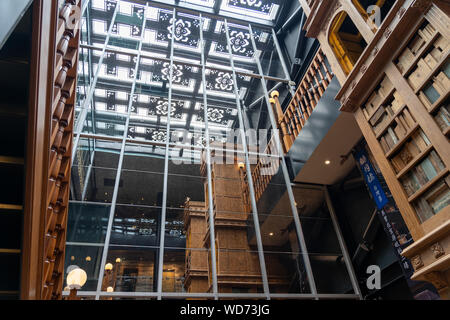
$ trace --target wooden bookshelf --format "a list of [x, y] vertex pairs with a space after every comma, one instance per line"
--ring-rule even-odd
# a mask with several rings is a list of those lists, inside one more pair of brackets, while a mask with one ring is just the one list
[[[413, 262], [415, 272], [411, 280], [428, 281], [436, 285], [438, 278], [446, 279], [445, 286], [438, 283], [436, 287], [442, 298], [450, 299], [449, 261], [450, 257], [450, 147], [449, 142], [450, 124], [450, 66], [449, 62], [450, 48], [450, 8], [447, 1], [396, 1], [386, 20], [375, 33], [362, 17], [358, 21], [358, 15], [354, 15], [355, 25], [368, 44], [349, 72], [326, 33], [320, 32], [329, 28], [329, 21], [336, 17], [343, 8], [349, 8], [355, 1], [345, 0], [335, 0], [342, 5], [325, 11], [326, 1], [320, 1], [323, 12], [313, 9], [305, 28], [308, 35], [318, 38], [342, 87], [335, 98], [343, 103], [341, 111], [352, 112], [381, 171], [414, 241], [401, 253]], [[442, 245], [442, 252], [435, 249]]]
[[[441, 29], [435, 25], [431, 26], [430, 20], [424, 19], [418, 29], [412, 34], [398, 57], [411, 57], [411, 52], [415, 52], [414, 57], [408, 65], [402, 60], [403, 66], [408, 66], [403, 70], [399, 67], [400, 59], [398, 58], [393, 60], [405, 81], [411, 89], [411, 96], [416, 95], [421, 104], [412, 103], [409, 109], [417, 121], [417, 126], [404, 137], [385, 155], [393, 162], [392, 156], [398, 153], [402, 146], [408, 139], [408, 135], [412, 136], [414, 130], [420, 130], [430, 143], [411, 159], [406, 164], [395, 176], [404, 187], [409, 190], [419, 188], [407, 196], [407, 200], [417, 210], [417, 214], [422, 222], [425, 215], [428, 219], [431, 209], [434, 216], [438, 214], [430, 205], [424, 209], [420, 205], [427, 201], [427, 192], [436, 186], [440, 185], [447, 175], [450, 166], [448, 154], [442, 150], [448, 150], [448, 142], [444, 145], [436, 132], [441, 132], [444, 136], [448, 135], [449, 127], [444, 128], [449, 119], [448, 114], [448, 101], [450, 94], [448, 67], [450, 51], [450, 40], [446, 38]], [[450, 193], [450, 187], [447, 177], [440, 188], [443, 195]], [[408, 105], [412, 102], [410, 97], [406, 97], [407, 90], [400, 90]], [[410, 49], [417, 45], [422, 47], [418, 50]], [[426, 119], [427, 115], [431, 116], [433, 123]], [[428, 29], [428, 33], [424, 36], [424, 29]], [[432, 126], [439, 127], [439, 131], [435, 130]], [[401, 82], [399, 78], [391, 81]], [[395, 163], [395, 167], [399, 167], [399, 163]], [[427, 41], [423, 44], [425, 37]], [[434, 30], [431, 35], [430, 30]], [[390, 123], [394, 122], [391, 118]]]

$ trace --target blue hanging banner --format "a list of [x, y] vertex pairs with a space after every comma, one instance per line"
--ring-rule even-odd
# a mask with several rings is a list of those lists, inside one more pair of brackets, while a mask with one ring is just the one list
[[385, 192], [384, 192], [375, 172], [369, 160], [367, 153], [365, 149], [362, 149], [355, 154], [355, 158], [362, 171], [365, 180], [374, 199], [378, 209], [381, 210], [388, 202]]

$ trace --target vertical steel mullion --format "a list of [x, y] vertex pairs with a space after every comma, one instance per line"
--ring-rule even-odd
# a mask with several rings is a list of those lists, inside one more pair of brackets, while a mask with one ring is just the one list
[[[96, 293], [96, 299], [98, 301], [103, 281], [104, 271], [104, 265], [105, 267], [109, 248], [109, 243], [111, 235], [119, 187], [126, 143], [127, 138], [131, 112], [133, 103], [133, 99], [140, 65], [142, 46], [145, 32], [146, 12], [148, 5], [146, 5], [143, 14], [142, 34], [139, 42], [137, 60], [136, 60], [134, 77], [129, 100], [127, 114], [121, 148], [116, 177], [110, 211], [106, 235], [105, 239], [99, 276]], [[120, 4], [118, 1], [116, 10]]]
[[158, 293], [157, 299], [160, 300], [162, 299], [162, 292], [163, 270], [165, 238], [166, 209], [167, 205], [167, 197], [168, 175], [169, 154], [171, 119], [171, 113], [173, 74], [173, 67], [174, 63], [173, 61], [174, 53], [175, 37], [175, 33], [176, 10], [174, 7], [172, 15], [173, 14], [171, 37], [170, 60], [169, 85], [168, 100], [168, 111], [167, 118], [165, 156], [164, 175], [163, 190], [163, 194], [161, 214], [160, 237], [160, 243], [158, 265], [157, 294]]
[[[315, 283], [308, 253], [301, 224], [295, 203], [295, 199], [292, 188], [284, 154], [278, 129], [277, 128], [277, 123], [275, 120], [275, 116], [271, 106], [268, 90], [265, 82], [265, 78], [259, 58], [255, 56], [255, 61], [261, 76], [261, 82], [264, 92], [269, 116], [273, 130], [278, 153], [281, 158], [281, 166], [289, 198], [294, 221], [300, 246], [303, 256], [309, 284], [312, 294], [317, 296], [317, 291]], [[257, 47], [253, 35], [253, 31], [250, 24], [249, 28], [251, 36], [250, 38], [252, 43], [254, 52], [257, 53]]]
[[82, 17], [87, 8], [89, 3], [90, 3], [90, 0], [83, 0], [84, 2], [81, 12], [81, 17]]
[[344, 259], [355, 294], [357, 294], [361, 301], [363, 298], [359, 286], [355, 271], [352, 264], [351, 259], [346, 246], [337, 218], [331, 198], [327, 186], [324, 186], [323, 189], [325, 197], [334, 228], [337, 236], [340, 247], [344, 257]]
[[[292, 80], [290, 76], [290, 73], [284, 58], [278, 39], [277, 35], [274, 29], [272, 27], [272, 34], [275, 46], [278, 53], [279, 58], [282, 65], [283, 70], [285, 74], [286, 79], [290, 80], [289, 81], [288, 87], [291, 94], [291, 99], [295, 99], [296, 90], [291, 86]], [[301, 107], [299, 107], [298, 110], [300, 114], [303, 119], [306, 119]], [[293, 116], [296, 117], [295, 113]], [[301, 121], [301, 119], [298, 120]]]
[[[241, 137], [242, 144], [244, 150], [248, 184], [251, 201], [252, 213], [255, 229], [255, 234], [257, 242], [258, 252], [264, 291], [267, 300], [270, 300], [270, 292], [269, 287], [263, 247], [259, 223], [259, 216], [258, 214], [254, 188], [251, 171], [250, 161], [249, 160], [247, 143], [242, 112], [237, 85], [237, 79], [233, 56], [232, 52], [227, 19], [225, 19], [224, 24], [227, 41], [227, 45], [232, 71], [234, 92], [236, 99], [236, 103], [238, 110], [238, 114]], [[253, 36], [251, 33], [251, 39]]]
[[[111, 24], [108, 30], [107, 36], [105, 40], [105, 43], [103, 47], [97, 67], [94, 78], [91, 84], [88, 92], [82, 106], [79, 117], [77, 121], [75, 130], [74, 131], [77, 135], [75, 139], [73, 144], [72, 153], [75, 154], [76, 149], [77, 149], [82, 129], [87, 116], [87, 108], [91, 102], [93, 97], [98, 79], [105, 55], [105, 54], [109, 41], [116, 18], [119, 10], [119, 2], [117, 2], [113, 16], [111, 20]], [[74, 158], [72, 157], [71, 161], [71, 165], [73, 165]]]
[[90, 162], [87, 173], [86, 174], [87, 179], [85, 179], [85, 183], [83, 187], [81, 198], [81, 201], [83, 201], [85, 197], [87, 190], [88, 183], [92, 169], [93, 165], [93, 163], [95, 155], [95, 142], [94, 145], [94, 149], [91, 156]]
[[210, 139], [209, 132], [208, 107], [206, 88], [206, 68], [204, 47], [203, 22], [203, 18], [200, 13], [200, 43], [202, 71], [203, 93], [204, 114], [205, 124], [206, 155], [207, 176], [208, 186], [208, 200], [209, 204], [208, 208], [209, 214], [210, 242], [211, 258], [212, 276], [213, 288], [213, 292], [215, 300], [219, 299], [218, 298], [217, 270], [216, 259], [215, 236], [214, 214], [213, 209], [212, 186], [211, 160]]
[[283, 71], [284, 71], [286, 79], [290, 82], [288, 86], [290, 92], [291, 94], [293, 98], [295, 94], [295, 90], [292, 88], [291, 83], [292, 82], [289, 71], [286, 64], [277, 36], [275, 31], [272, 27], [272, 35], [275, 46], [281, 63]]

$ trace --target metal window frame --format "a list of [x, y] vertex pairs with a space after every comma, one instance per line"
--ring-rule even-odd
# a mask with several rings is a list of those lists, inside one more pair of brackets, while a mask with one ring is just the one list
[[[238, 151], [244, 155], [256, 239], [264, 293], [252, 294], [232, 294], [220, 293], [218, 287], [216, 259], [214, 223], [214, 213], [212, 205], [212, 187], [211, 152], [208, 113], [208, 93], [203, 89], [203, 95], [206, 148], [197, 148], [206, 152], [206, 156], [209, 206], [208, 211], [211, 247], [212, 287], [212, 293], [202, 293], [163, 292], [162, 288], [165, 245], [165, 225], [167, 208], [169, 151], [172, 147], [183, 148], [170, 142], [172, 88], [173, 78], [173, 67], [174, 63], [190, 64], [174, 59], [175, 37], [175, 18], [173, 21], [170, 57], [165, 59], [153, 57], [151, 53], [142, 52], [142, 48], [145, 32], [146, 15], [144, 11], [143, 24], [144, 28], [139, 43], [138, 50], [128, 49], [113, 49], [108, 46], [109, 41], [122, 0], [118, 0], [103, 47], [84, 45], [80, 46], [89, 50], [101, 50], [100, 60], [86, 96], [76, 126], [73, 150], [75, 155], [81, 137], [96, 140], [115, 141], [121, 144], [120, 154], [113, 194], [112, 202], [104, 205], [111, 205], [109, 215], [106, 238], [103, 244], [68, 243], [68, 245], [81, 245], [102, 247], [103, 249], [96, 291], [80, 291], [78, 296], [93, 297], [97, 300], [104, 297], [153, 297], [159, 300], [166, 298], [211, 298], [215, 299], [224, 298], [261, 298], [265, 299], [280, 298], [305, 299], [361, 299], [361, 295], [342, 235], [340, 231], [328, 192], [325, 186], [317, 186], [317, 189], [324, 191], [332, 220], [347, 267], [355, 294], [318, 294], [313, 275], [292, 188], [297, 184], [291, 183], [274, 114], [269, 99], [268, 81], [276, 81], [278, 85], [288, 84], [291, 95], [295, 93], [283, 55], [274, 30], [272, 31], [276, 52], [279, 57], [285, 75], [285, 79], [264, 75], [260, 59], [255, 56], [255, 62], [258, 68], [258, 73], [246, 73], [236, 70], [231, 45], [227, 47], [231, 68], [209, 67], [205, 60], [205, 54], [203, 30], [204, 15], [197, 12], [201, 27], [200, 28], [202, 83], [206, 83], [205, 69], [216, 69], [231, 72], [241, 134], [242, 151]], [[149, 57], [170, 62], [167, 132], [165, 143], [158, 144], [165, 147], [164, 166], [163, 201], [161, 215], [159, 253], [157, 278], [157, 292], [122, 292], [108, 293], [101, 290], [104, 274], [104, 266], [107, 261], [121, 174], [126, 146], [129, 143], [144, 145], [150, 145], [155, 143], [132, 139], [128, 137], [128, 129], [140, 62], [143, 57]], [[311, 294], [276, 294], [270, 292], [265, 260], [254, 187], [249, 158], [255, 152], [249, 152], [245, 133], [243, 108], [239, 96], [239, 89], [237, 85], [237, 75], [244, 75], [260, 79], [265, 94], [257, 100], [265, 100], [270, 122], [275, 133], [275, 142], [278, 149], [278, 155], [273, 156], [280, 160], [284, 180], [289, 198], [297, 236], [302, 253], [310, 287]], [[103, 61], [107, 52], [113, 52], [137, 56], [135, 71], [126, 118], [124, 134], [122, 138], [82, 132], [83, 126], [91, 105]], [[227, 17], [221, 16], [224, 21], [227, 44], [231, 44]], [[248, 26], [253, 49], [257, 53], [257, 48], [251, 23]], [[88, 180], [83, 191], [83, 197], [81, 201], [70, 200], [73, 203], [90, 203], [83, 200], [87, 187]], [[92, 167], [95, 153], [95, 147], [91, 156], [88, 173]], [[177, 6], [166, 5], [173, 10], [173, 17], [177, 16]], [[88, 7], [90, 0], [85, 0], [83, 8], [83, 14]], [[195, 146], [185, 146], [190, 149]], [[99, 205], [104, 203], [95, 203]]]

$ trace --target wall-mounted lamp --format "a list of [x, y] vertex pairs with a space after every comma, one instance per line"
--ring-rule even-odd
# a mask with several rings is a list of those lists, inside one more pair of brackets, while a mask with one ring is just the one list
[[82, 286], [86, 283], [87, 279], [87, 275], [85, 271], [83, 269], [79, 268], [74, 268], [68, 273], [66, 281], [67, 283], [67, 287], [70, 291], [69, 300], [78, 300], [76, 296], [77, 296], [77, 290], [80, 290]]

